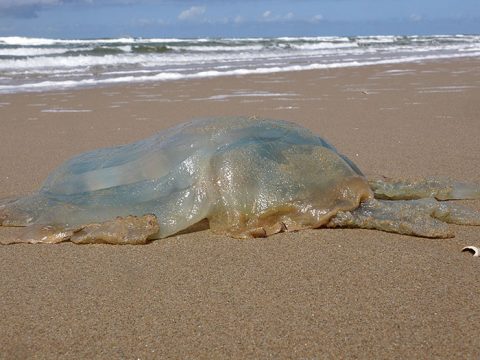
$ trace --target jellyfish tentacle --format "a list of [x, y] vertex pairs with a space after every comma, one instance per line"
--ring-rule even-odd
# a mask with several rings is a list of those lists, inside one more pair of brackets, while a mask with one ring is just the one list
[[480, 225], [480, 212], [458, 205], [450, 203], [443, 203], [431, 198], [429, 199], [388, 201], [372, 199], [363, 202], [357, 209], [350, 211], [340, 211], [331, 219], [327, 226], [330, 227], [344, 227], [374, 229], [403, 234], [434, 238], [445, 238], [454, 237], [453, 233], [449, 229], [447, 223], [451, 223], [467, 225]]
[[153, 236], [159, 232], [159, 225], [156, 216], [151, 214], [140, 216], [131, 216], [120, 217], [98, 224], [89, 224], [75, 231], [70, 238], [70, 241], [78, 244], [97, 243], [120, 244], [144, 244]]
[[461, 182], [449, 179], [435, 178], [426, 178], [414, 180], [398, 179], [383, 177], [369, 179], [369, 183], [377, 199], [404, 200], [426, 198], [432, 197], [438, 200], [469, 199], [480, 199], [480, 185], [478, 184]]
[[133, 216], [117, 217], [114, 219], [103, 222], [80, 225], [73, 227], [66, 227], [62, 225], [42, 225], [38, 224], [27, 227], [23, 233], [17, 238], [6, 242], [2, 242], [3, 244], [22, 243], [57, 243], [65, 241], [70, 241], [78, 244], [97, 243], [120, 244], [143, 244], [155, 236], [159, 231], [159, 225], [156, 216], [151, 214], [147, 214], [142, 216]]

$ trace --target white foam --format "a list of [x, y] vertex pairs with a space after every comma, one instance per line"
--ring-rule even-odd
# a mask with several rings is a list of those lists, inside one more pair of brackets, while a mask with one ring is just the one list
[[327, 42], [323, 43], [316, 43], [296, 44], [292, 44], [291, 47], [295, 49], [304, 50], [313, 50], [334, 49], [356, 48], [357, 48], [359, 44], [353, 43], [332, 43]]
[[259, 92], [249, 92], [240, 91], [229, 94], [226, 94], [216, 95], [206, 98], [206, 100], [225, 100], [229, 98], [261, 97], [271, 97], [290, 96], [294, 96], [292, 97], [298, 96], [298, 94], [292, 93], [281, 93]]
[[[207, 46], [209, 47], [201, 46], [188, 46], [188, 51], [207, 53], [220, 52], [236, 52], [234, 53], [243, 52], [250, 52], [259, 51], [263, 49], [263, 45], [258, 44], [256, 45], [241, 45], [233, 47], [234, 46]], [[172, 49], [179, 51], [185, 50], [185, 47], [176, 45], [178, 46], [171, 46]]]
[[287, 42], [300, 41], [322, 42], [336, 42], [334, 43], [343, 42], [349, 42], [352, 40], [347, 37], [331, 36], [315, 36], [311, 37], [280, 37], [276, 39]]
[[383, 36], [366, 36], [358, 37], [357, 39], [357, 43], [360, 44], [371, 44], [375, 43], [379, 44], [392, 43], [398, 40], [401, 37], [389, 35], [385, 35]]
[[8, 37], [0, 37], [0, 44], [10, 45], [29, 46], [61, 45], [78, 44], [130, 44], [140, 41], [133, 38], [102, 39], [87, 40], [75, 39], [71, 40], [65, 39], [59, 39], [37, 38], [14, 36]]
[[[400, 63], [480, 55], [480, 36], [430, 36], [424, 37], [365, 36], [361, 37], [295, 37], [246, 39], [148, 39], [130, 38], [83, 40], [68, 40], [16, 37], [0, 37], [0, 65], [1, 79], [0, 92], [11, 92], [69, 88], [116, 83], [176, 80], [210, 77], [276, 73], [330, 68]], [[138, 53], [132, 50], [133, 45], [164, 44], [173, 51], [151, 53]], [[121, 51], [117, 53], [102, 53], [103, 49], [96, 50], [104, 45]], [[408, 74], [405, 70], [392, 70], [385, 73], [392, 75]]]
[[465, 90], [469, 89], [476, 88], [475, 86], [463, 85], [465, 86], [446, 86], [426, 87], [421, 88], [417, 91], [420, 93], [455, 93], [462, 92]]
[[299, 107], [295, 106], [282, 106], [274, 108], [274, 110], [290, 110], [299, 109]]
[[[17, 85], [0, 85], [0, 93], [6, 93], [18, 91], [39, 91], [53, 89], [66, 89], [80, 87], [121, 83], [149, 82], [166, 81], [186, 79], [196, 79], [212, 77], [264, 74], [301, 71], [349, 67], [353, 67], [384, 64], [395, 64], [409, 62], [415, 62], [442, 58], [463, 57], [459, 54], [455, 56], [448, 55], [442, 56], [408, 56], [400, 58], [359, 62], [355, 61], [325, 64], [321, 63], [316, 63], [305, 65], [297, 65], [234, 69], [225, 71], [210, 70], [193, 73], [167, 72], [161, 72], [153, 75], [133, 76], [125, 76], [102, 79], [96, 79], [92, 78], [77, 80], [53, 81], [52, 80], [34, 83], [28, 83]], [[476, 56], [480, 56], [479, 52]]]
[[20, 57], [29, 56], [50, 55], [57, 54], [62, 54], [66, 53], [69, 49], [47, 48], [24, 47], [22, 48], [18, 48], [0, 49], [0, 56], [16, 56]]
[[415, 72], [415, 70], [413, 69], [394, 69], [390, 70], [384, 71], [384, 73], [397, 74], [408, 73]]
[[13, 45], [29, 46], [36, 45], [54, 45], [57, 40], [52, 39], [38, 38], [33, 38], [14, 36], [10, 36], [12, 37], [0, 37], [0, 44]]
[[45, 109], [40, 112], [45, 113], [85, 113], [92, 112], [92, 110], [80, 109]]

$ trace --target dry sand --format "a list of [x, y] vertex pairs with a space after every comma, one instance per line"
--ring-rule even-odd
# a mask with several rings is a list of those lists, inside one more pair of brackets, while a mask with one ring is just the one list
[[[471, 359], [480, 357], [480, 260], [460, 251], [464, 245], [480, 245], [480, 228], [454, 226], [455, 239], [433, 240], [365, 230], [323, 229], [276, 235], [266, 239], [234, 240], [204, 231], [163, 239], [144, 246], [75, 245], [71, 244], [0, 246], [0, 359], [44, 358], [60, 359], [247, 358], [366, 358], [416, 358]], [[480, 182], [480, 59], [461, 60], [209, 79], [0, 96], [0, 197], [35, 191], [50, 171], [74, 154], [91, 149], [134, 141], [192, 117], [230, 115], [254, 115], [295, 121], [326, 137], [368, 174], [414, 177], [433, 175]], [[1, 228], [0, 237], [14, 236], [16, 229]], [[480, 201], [469, 201], [468, 205], [480, 209]]]

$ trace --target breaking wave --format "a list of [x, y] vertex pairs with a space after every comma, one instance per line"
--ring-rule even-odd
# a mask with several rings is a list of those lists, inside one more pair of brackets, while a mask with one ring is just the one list
[[434, 36], [384, 36], [241, 38], [164, 39], [158, 38], [146, 39], [136, 38], [94, 39], [89, 40], [75, 39], [70, 40], [18, 37], [0, 37], [0, 92], [16, 92], [78, 87], [127, 82], [160, 81], [218, 76], [227, 76], [352, 66], [358, 66], [472, 56], [480, 56], [480, 35], [438, 35]]

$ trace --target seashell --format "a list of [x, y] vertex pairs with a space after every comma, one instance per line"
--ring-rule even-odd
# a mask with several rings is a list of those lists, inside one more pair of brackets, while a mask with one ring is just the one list
[[475, 257], [479, 257], [480, 255], [480, 248], [473, 246], [467, 246], [462, 249], [462, 252], [467, 251], [473, 255]]

